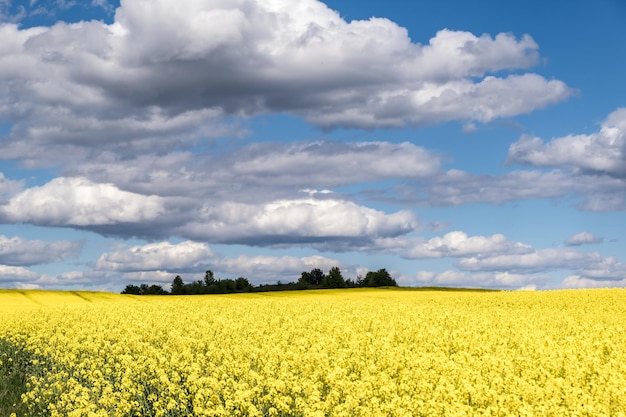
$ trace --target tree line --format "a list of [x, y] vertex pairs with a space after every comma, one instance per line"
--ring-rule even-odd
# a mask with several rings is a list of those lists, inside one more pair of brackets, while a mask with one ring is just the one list
[[338, 267], [332, 267], [327, 274], [318, 268], [303, 272], [297, 282], [282, 283], [253, 285], [244, 277], [233, 279], [228, 278], [222, 279], [216, 279], [213, 272], [209, 269], [205, 273], [204, 279], [186, 283], [179, 274], [174, 278], [169, 292], [159, 285], [152, 285], [144, 284], [136, 285], [130, 284], [125, 287], [121, 294], [148, 295], [165, 295], [169, 294], [177, 295], [215, 294], [273, 291], [342, 288], [397, 286], [396, 282], [385, 268], [375, 271], [370, 271], [364, 276], [358, 276], [355, 280], [345, 279]]

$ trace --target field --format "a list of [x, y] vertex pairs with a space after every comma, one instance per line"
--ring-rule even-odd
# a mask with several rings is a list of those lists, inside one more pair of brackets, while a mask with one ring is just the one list
[[23, 396], [14, 404], [0, 405], [0, 414], [26, 416], [442, 416], [626, 416], [626, 289], [529, 292], [467, 292], [358, 289], [230, 295], [151, 297], [79, 292], [0, 291], [0, 394]]

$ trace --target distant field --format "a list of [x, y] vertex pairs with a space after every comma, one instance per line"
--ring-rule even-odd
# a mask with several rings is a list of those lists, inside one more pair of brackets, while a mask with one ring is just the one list
[[[0, 291], [0, 394], [22, 395], [23, 403], [0, 404], [0, 415], [56, 416], [453, 416], [626, 416], [626, 289], [529, 292], [471, 292], [356, 289], [198, 296], [137, 296], [82, 292]], [[28, 383], [17, 391], [16, 380]]]

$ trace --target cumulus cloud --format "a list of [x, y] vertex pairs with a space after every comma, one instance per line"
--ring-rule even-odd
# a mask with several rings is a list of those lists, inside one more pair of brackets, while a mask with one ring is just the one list
[[391, 192], [387, 192], [381, 197], [396, 198], [400, 201], [413, 202], [421, 205], [442, 206], [452, 206], [476, 203], [500, 204], [521, 199], [536, 198], [555, 198], [567, 195], [574, 186], [573, 178], [560, 171], [556, 170], [551, 172], [527, 171], [515, 171], [500, 175], [477, 175], [457, 170], [449, 170], [426, 181], [417, 181], [404, 183], [394, 187]]
[[207, 244], [188, 241], [175, 244], [164, 242], [153, 243], [141, 246], [134, 246], [126, 250], [105, 253], [100, 256], [96, 263], [95, 268], [99, 270], [120, 271], [124, 272], [169, 270], [180, 271], [201, 268], [209, 263], [214, 254]]
[[508, 241], [504, 235], [500, 234], [496, 234], [488, 237], [482, 236], [474, 236], [470, 237], [465, 233], [461, 231], [456, 231], [445, 234], [443, 237], [436, 237], [416, 243], [407, 249], [403, 256], [412, 259], [421, 259], [451, 257], [463, 257], [474, 256], [478, 257], [491, 256], [498, 253], [515, 254], [521, 254], [531, 252], [532, 248], [528, 245], [517, 242]]
[[[466, 250], [459, 253], [455, 266], [460, 269], [441, 272], [420, 271], [416, 276], [405, 276], [399, 281], [404, 285], [418, 285], [467, 286], [501, 288], [525, 288], [531, 286], [547, 287], [556, 285], [549, 274], [555, 271], [572, 271], [576, 273], [563, 281], [562, 286], [573, 287], [617, 286], [626, 279], [626, 264], [618, 261], [613, 257], [603, 257], [598, 253], [588, 253], [562, 248], [535, 249], [527, 245], [508, 241], [496, 234], [490, 238], [480, 237], [467, 237], [464, 233], [454, 232], [443, 237], [432, 239], [420, 247], [420, 252], [424, 251], [422, 258], [432, 258], [442, 256], [454, 256], [455, 251], [450, 249], [456, 245], [444, 242], [458, 241], [457, 248], [465, 245]], [[443, 247], [443, 253], [437, 253]], [[428, 254], [432, 250], [436, 254]]]
[[294, 198], [272, 199], [272, 191], [263, 196], [263, 189], [257, 191], [251, 185], [239, 192], [231, 192], [232, 183], [218, 181], [220, 174], [213, 178], [202, 180], [200, 174], [193, 174], [198, 180], [195, 191], [187, 189], [195, 182], [193, 178], [186, 182], [181, 178], [187, 175], [184, 166], [180, 171], [172, 173], [170, 178], [179, 178], [178, 184], [158, 175], [145, 179], [149, 183], [154, 183], [156, 192], [162, 178], [165, 196], [149, 195], [123, 190], [110, 183], [96, 183], [84, 177], [59, 177], [46, 184], [26, 189], [12, 196], [4, 205], [0, 205], [0, 220], [7, 222], [21, 222], [47, 226], [64, 226], [90, 230], [104, 235], [160, 239], [176, 236], [198, 241], [268, 245], [311, 243], [327, 240], [370, 240], [375, 238], [397, 236], [411, 232], [418, 226], [418, 220], [412, 212], [403, 210], [392, 213], [387, 213], [354, 203], [332, 194], [316, 194], [303, 199], [300, 187], [289, 186], [286, 195], [300, 197]]
[[579, 270], [590, 264], [600, 262], [602, 258], [598, 253], [585, 253], [567, 249], [549, 249], [534, 250], [527, 253], [515, 254], [498, 254], [484, 258], [473, 256], [460, 259], [456, 262], [456, 266], [462, 270], [471, 271], [509, 271], [519, 273], [529, 273], [561, 269], [572, 270]]
[[85, 157], [93, 146], [129, 156], [151, 149], [155, 152], [191, 146], [200, 138], [236, 133], [237, 128], [220, 123], [222, 117], [284, 112], [302, 116], [321, 127], [397, 127], [453, 120], [486, 122], [523, 113], [566, 99], [573, 92], [562, 82], [527, 73], [496, 77], [497, 71], [528, 68], [538, 62], [538, 46], [528, 34], [518, 39], [510, 34], [476, 36], [468, 32], [441, 30], [426, 45], [412, 43], [405, 28], [383, 18], [347, 22], [321, 2], [306, 0], [295, 5], [269, 1], [239, 0], [227, 4], [191, 1], [182, 9], [176, 1], [124, 0], [111, 24], [93, 21], [25, 29], [13, 24], [0, 24], [0, 119], [12, 121], [13, 128], [2, 144], [2, 157], [30, 160], [32, 164], [43, 164], [47, 152], [32, 152], [32, 145], [59, 151], [46, 157], [49, 164], [68, 154]]
[[625, 211], [626, 211], [626, 183], [622, 180], [622, 185], [619, 190], [612, 193], [610, 189], [602, 190], [602, 186], [598, 187], [599, 191], [588, 196], [586, 200], [580, 206], [581, 209], [594, 212]]
[[0, 204], [5, 203], [5, 198], [15, 193], [20, 190], [23, 185], [23, 181], [14, 181], [6, 178], [2, 172], [0, 172]]
[[566, 239], [564, 243], [568, 246], [580, 246], [586, 244], [594, 244], [601, 243], [602, 239], [589, 232], [581, 232], [573, 235]]
[[25, 240], [19, 237], [14, 237], [10, 238], [0, 234], [0, 264], [11, 266], [18, 266], [22, 265], [29, 266], [63, 261], [69, 258], [78, 256], [84, 243], [80, 241], [53, 241], [49, 242], [37, 240]]
[[23, 267], [3, 265], [0, 264], [0, 282], [5, 283], [22, 283], [36, 280], [39, 276], [38, 274], [27, 269]]
[[[94, 280], [92, 275], [83, 271], [68, 271], [63, 273], [55, 275], [47, 274], [43, 274], [36, 279], [32, 284], [36, 285], [39, 288], [48, 288], [52, 287], [59, 288], [78, 288], [91, 287], [101, 285], [105, 285], [106, 281]], [[102, 276], [97, 277], [102, 279]]]
[[217, 205], [206, 204], [200, 210], [196, 218], [176, 230], [179, 234], [194, 239], [230, 243], [243, 243], [255, 245], [267, 245], [289, 243], [311, 243], [328, 240], [359, 239], [381, 236], [396, 236], [408, 233], [415, 229], [418, 223], [416, 217], [410, 211], [400, 211], [389, 214], [347, 201], [332, 199], [310, 199], [280, 200], [260, 205], [247, 204], [230, 202]]
[[343, 264], [338, 260], [317, 255], [304, 257], [260, 255], [256, 256], [242, 255], [232, 258], [215, 253], [204, 243], [187, 241], [179, 243], [158, 242], [102, 254], [94, 266], [93, 271], [86, 273], [78, 272], [65, 276], [44, 276], [35, 282], [46, 285], [63, 285], [80, 282], [95, 274], [104, 274], [100, 281], [111, 280], [126, 284], [133, 283], [170, 284], [175, 275], [182, 275], [186, 281], [200, 279], [206, 270], [210, 269], [219, 277], [233, 277], [244, 276], [255, 284], [282, 281], [296, 281], [302, 271], [306, 271], [316, 268], [326, 270]]
[[[3, 157], [7, 159], [20, 159], [25, 166], [36, 167], [71, 163], [93, 159], [105, 152], [109, 152], [126, 157], [143, 153], [161, 153], [180, 148], [185, 149], [202, 140], [211, 140], [220, 137], [244, 134], [242, 129], [233, 124], [229, 125], [218, 120], [221, 113], [214, 110], [206, 110], [190, 111], [175, 115], [164, 115], [162, 110], [152, 107], [140, 114], [120, 115], [114, 118], [104, 118], [97, 114], [78, 117], [69, 112], [55, 108], [46, 111], [36, 122], [27, 125], [15, 124], [5, 140], [6, 144], [3, 148]], [[34, 146], [45, 148], [46, 153], [28, 152]]]
[[[523, 164], [538, 167], [557, 167], [568, 170], [571, 179], [576, 185], [573, 189], [580, 188], [581, 183], [586, 189], [585, 198], [579, 207], [585, 210], [601, 212], [606, 211], [626, 211], [626, 108], [619, 108], [610, 114], [601, 125], [599, 131], [589, 134], [570, 135], [552, 139], [546, 143], [538, 137], [524, 135], [509, 147], [507, 162]], [[596, 188], [590, 188], [585, 184], [592, 184]]]
[[618, 261], [613, 257], [605, 257], [607, 258], [602, 258], [588, 264], [579, 272], [581, 276], [588, 279], [603, 280], [614, 280], [618, 281], [626, 279], [626, 264]]
[[260, 143], [238, 147], [231, 151], [217, 154], [182, 152], [165, 155], [143, 155], [133, 159], [132, 163], [108, 153], [87, 161], [76, 161], [69, 163], [65, 170], [68, 175], [85, 176], [99, 182], [112, 182], [128, 190], [144, 194], [152, 192], [164, 196], [191, 196], [202, 198], [204, 193], [219, 198], [256, 201], [290, 195], [296, 190], [316, 188], [327, 189], [350, 184], [412, 178], [427, 178], [439, 172], [441, 156], [410, 143], [369, 142], [345, 143], [326, 141], [313, 142], [283, 143]]
[[154, 220], [164, 212], [163, 202], [159, 197], [141, 195], [121, 190], [111, 184], [96, 184], [85, 178], [67, 178], [59, 177], [44, 185], [27, 189], [12, 197], [6, 205], [0, 207], [0, 217], [6, 221], [19, 222], [26, 222], [39, 225], [58, 226], [78, 226], [107, 225], [119, 223], [134, 223]]
[[381, 199], [427, 206], [455, 206], [478, 203], [501, 204], [513, 201], [531, 199], [560, 199], [570, 197], [579, 202], [576, 207], [590, 211], [617, 211], [626, 209], [626, 183], [621, 179], [608, 176], [578, 175], [558, 169], [545, 172], [540, 170], [522, 171], [513, 171], [499, 175], [479, 175], [457, 170], [450, 170], [434, 176], [428, 180], [407, 181], [384, 191], [374, 191], [371, 195]]
[[609, 280], [593, 279], [578, 275], [570, 275], [563, 280], [561, 284], [561, 288], [575, 288], [573, 289], [582, 288], [621, 288], [626, 287], [626, 276], [619, 280]]
[[407, 276], [400, 279], [401, 285], [416, 286], [433, 286], [456, 287], [489, 288], [517, 289], [547, 282], [550, 279], [546, 276], [526, 274], [519, 274], [507, 272], [492, 272], [470, 273], [460, 271], [449, 270], [441, 272], [420, 271], [413, 277]]
[[620, 108], [611, 113], [602, 124], [599, 131], [588, 135], [571, 135], [553, 139], [546, 143], [541, 138], [525, 135], [518, 140], [509, 147], [508, 162], [525, 164], [540, 167], [555, 167], [562, 166], [571, 167], [583, 172], [602, 174], [613, 176], [622, 179], [626, 178], [626, 108]]
[[[164, 270], [152, 270], [148, 271], [144, 271], [124, 272], [116, 276], [116, 281], [120, 283], [124, 286], [130, 284], [137, 284], [160, 285], [164, 287], [164, 289], [169, 289], [169, 286], [178, 273]], [[197, 279], [200, 279], [201, 272], [199, 271]]]
[[277, 144], [257, 144], [239, 150], [231, 157], [229, 174], [246, 181], [259, 182], [270, 181], [274, 184], [284, 183], [297, 185], [308, 184], [315, 186], [329, 187], [368, 181], [380, 181], [388, 179], [395, 179], [429, 177], [439, 171], [440, 161], [439, 156], [420, 147], [407, 142], [396, 144], [385, 142], [340, 143], [336, 142], [313, 142], [315, 143]]
[[212, 261], [211, 267], [220, 272], [232, 275], [243, 276], [247, 278], [254, 284], [273, 282], [280, 280], [284, 281], [296, 281], [300, 276], [301, 272], [318, 268], [326, 271], [333, 267], [338, 267], [343, 266], [341, 262], [337, 260], [317, 255], [305, 257], [281, 256], [253, 256], [241, 255], [235, 258], [220, 258]]
[[328, 240], [310, 244], [315, 248], [322, 251], [331, 251], [335, 252], [356, 251], [370, 253], [398, 255], [406, 259], [430, 259], [453, 258], [468, 259], [474, 257], [478, 259], [483, 259], [505, 254], [526, 254], [535, 251], [532, 247], [526, 244], [508, 240], [503, 234], [495, 234], [491, 236], [469, 236], [463, 231], [453, 231], [442, 236], [438, 236], [428, 239], [418, 236], [413, 233], [394, 236], [375, 236], [371, 238], [337, 240], [339, 241]]

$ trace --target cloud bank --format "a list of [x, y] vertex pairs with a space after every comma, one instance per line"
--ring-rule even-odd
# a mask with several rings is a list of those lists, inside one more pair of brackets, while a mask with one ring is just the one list
[[[522, 72], [539, 61], [538, 46], [528, 34], [518, 39], [510, 34], [476, 36], [468, 32], [441, 30], [426, 45], [411, 42], [407, 30], [384, 18], [347, 22], [320, 1], [304, 0], [297, 5], [271, 1], [241, 0], [226, 4], [196, 1], [187, 2], [183, 9], [174, 1], [127, 0], [117, 9], [111, 25], [92, 20], [69, 24], [58, 21], [54, 26], [22, 29], [16, 24], [0, 23], [0, 120], [10, 120], [14, 123], [2, 146], [2, 158], [19, 159], [32, 164], [55, 164], [68, 158], [63, 154], [89, 158], [98, 154], [93, 147], [126, 155], [182, 148], [240, 130], [222, 118], [272, 113], [288, 113], [303, 117], [321, 128], [347, 127], [362, 128], [416, 126], [454, 120], [484, 122], [530, 112], [566, 99], [574, 92], [560, 80], [547, 80], [536, 74]], [[55, 152], [33, 155], [33, 147], [49, 149]], [[505, 70], [521, 70], [520, 74], [496, 75]]]

